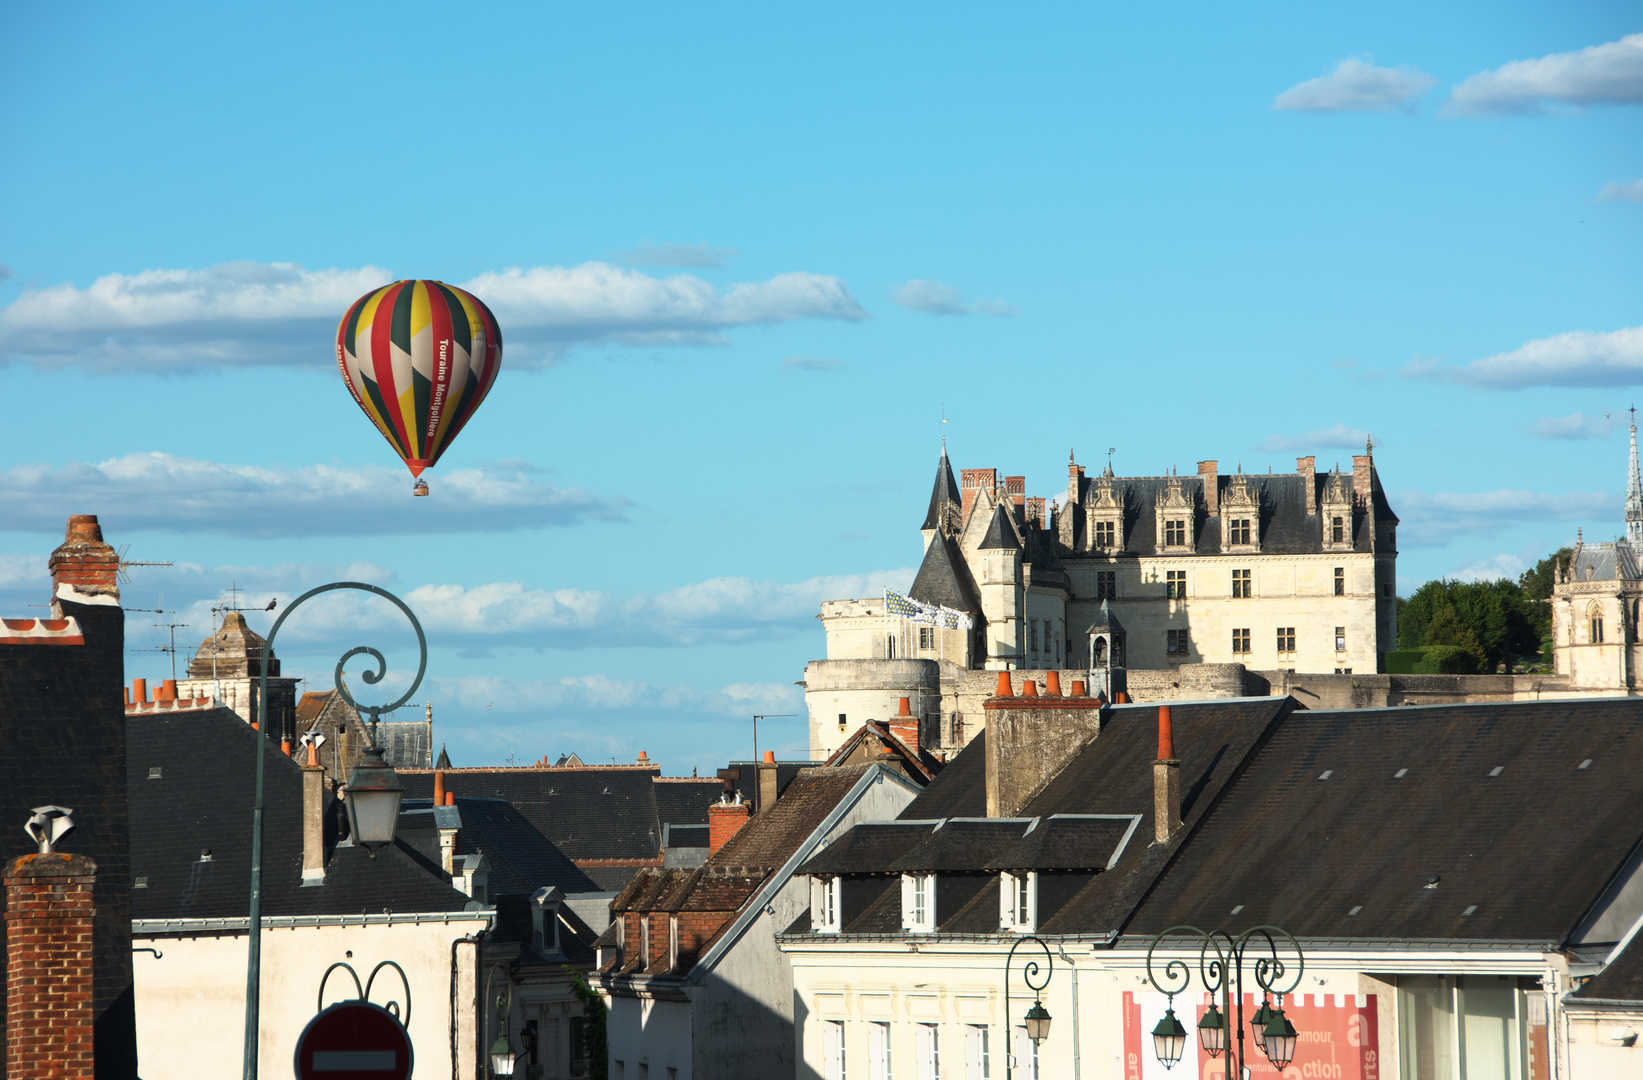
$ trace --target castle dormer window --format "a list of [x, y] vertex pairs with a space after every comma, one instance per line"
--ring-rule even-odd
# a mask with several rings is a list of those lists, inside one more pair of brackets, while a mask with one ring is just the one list
[[1180, 519], [1170, 519], [1165, 521], [1165, 544], [1169, 547], [1185, 546], [1187, 542], [1186, 520]]
[[1345, 524], [1343, 515], [1333, 515], [1330, 519], [1330, 532], [1331, 543], [1343, 543], [1345, 539]]
[[1251, 542], [1251, 523], [1249, 518], [1240, 518], [1231, 520], [1229, 528], [1229, 542], [1233, 545], [1248, 546]]
[[1111, 548], [1116, 546], [1116, 523], [1112, 521], [1097, 521], [1095, 525], [1095, 546], [1102, 548]]

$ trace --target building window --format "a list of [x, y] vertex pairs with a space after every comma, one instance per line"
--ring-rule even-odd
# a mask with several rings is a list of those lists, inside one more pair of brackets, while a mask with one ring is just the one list
[[579, 1016], [570, 1019], [569, 1038], [570, 1071], [572, 1076], [583, 1076], [588, 1070], [588, 1058], [586, 1028], [586, 1018]]
[[1017, 873], [1004, 873], [1000, 875], [1001, 904], [1000, 919], [1001, 929], [1031, 932], [1035, 926], [1036, 892], [1036, 874], [1028, 870]]
[[1345, 586], [1345, 571], [1343, 567], [1334, 567], [1333, 584], [1333, 594], [1336, 596], [1342, 596], [1346, 595]]
[[919, 648], [922, 650], [930, 650], [936, 648], [935, 633], [935, 627], [920, 626], [919, 629]]
[[824, 1066], [825, 1080], [847, 1080], [844, 1029], [844, 1023], [840, 1021], [824, 1021]]
[[1353, 669], [1349, 667], [1338, 667], [1334, 669], [1334, 674], [1339, 675], [1350, 675], [1353, 673]]
[[1604, 621], [1601, 608], [1595, 601], [1588, 607], [1589, 635], [1589, 644], [1600, 644], [1604, 642]]
[[1116, 546], [1115, 535], [1115, 522], [1109, 521], [1100, 521], [1095, 523], [1095, 543], [1096, 547], [1109, 548]]
[[1343, 652], [1347, 649], [1346, 640], [1346, 631], [1345, 627], [1337, 626], [1335, 629], [1335, 648], [1337, 652]]
[[1248, 628], [1232, 629], [1232, 652], [1236, 654], [1247, 654], [1251, 652], [1251, 633]]
[[1296, 638], [1295, 627], [1279, 627], [1276, 632], [1277, 642], [1277, 652], [1282, 653], [1293, 653], [1296, 649]]
[[1331, 529], [1331, 543], [1345, 543], [1345, 537], [1344, 518], [1341, 516], [1333, 516], [1331, 519], [1330, 531]]
[[1172, 629], [1166, 631], [1166, 651], [1168, 655], [1179, 656], [1186, 656], [1189, 651], [1188, 631], [1184, 629]]
[[940, 1080], [940, 1041], [938, 1024], [917, 1024], [918, 1080]]
[[1519, 1077], [1529, 1075], [1529, 1061], [1545, 1062], [1548, 1036], [1544, 993], [1528, 979], [1504, 979], [1492, 976], [1401, 976], [1397, 978], [1397, 1024], [1401, 1075], [1410, 1080], [1457, 1080], [1480, 1077]]
[[1035, 655], [1039, 652], [1038, 635], [1039, 624], [1037, 619], [1033, 619], [1029, 621], [1030, 623], [1030, 650]]
[[1394, 594], [1394, 585], [1390, 582], [1384, 582], [1381, 587], [1383, 597], [1391, 598]]
[[1178, 519], [1165, 521], [1165, 546], [1185, 546], [1187, 542], [1186, 523], [1184, 519]]
[[931, 874], [906, 874], [902, 876], [903, 892], [904, 929], [910, 932], [925, 933], [934, 931], [936, 918], [934, 890], [935, 886], [935, 876]]
[[1024, 1026], [1014, 1029], [1015, 1052], [1013, 1066], [1014, 1075], [1025, 1080], [1040, 1080], [1039, 1064], [1038, 1046], [1031, 1041]]
[[1097, 591], [1096, 599], [1117, 599], [1116, 584], [1116, 571], [1097, 571], [1096, 576]]
[[886, 644], [885, 651], [885, 658], [890, 659], [895, 658], [895, 650], [896, 644], [894, 635], [887, 635], [885, 640]]
[[825, 877], [816, 879], [816, 893], [814, 899], [816, 930], [822, 933], [839, 933], [839, 917], [840, 877]]
[[967, 1067], [966, 1080], [990, 1080], [992, 1075], [990, 1069], [989, 1030], [986, 1025], [968, 1025], [966, 1032], [966, 1049]]
[[1232, 570], [1232, 597], [1237, 598], [1249, 598], [1253, 596], [1252, 583], [1252, 571], [1247, 569]]
[[1229, 533], [1229, 540], [1232, 545], [1249, 545], [1251, 532], [1250, 519], [1234, 519], [1230, 522]]
[[874, 1022], [869, 1024], [869, 1068], [870, 1080], [893, 1080], [893, 1056], [890, 1024], [885, 1022]]
[[1186, 598], [1186, 571], [1182, 570], [1166, 571], [1166, 598], [1179, 600]]

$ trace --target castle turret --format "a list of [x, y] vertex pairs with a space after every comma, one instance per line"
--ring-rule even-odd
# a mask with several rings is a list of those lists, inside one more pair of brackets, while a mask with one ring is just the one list
[[1628, 487], [1625, 506], [1626, 540], [1635, 549], [1643, 549], [1643, 476], [1640, 472], [1637, 444], [1637, 431], [1634, 408], [1631, 413]]
[[926, 519], [921, 529], [927, 550], [936, 534], [951, 536], [959, 526], [961, 499], [959, 489], [954, 478], [943, 439], [942, 449]]
[[[250, 629], [239, 610], [230, 610], [225, 616], [222, 626], [202, 642], [188, 664], [186, 679], [178, 680], [177, 691], [181, 697], [212, 697], [249, 723], [261, 724], [263, 710], [256, 698], [267, 640]], [[267, 660], [268, 688], [268, 713], [275, 722], [264, 729], [265, 734], [276, 741], [294, 738], [294, 719], [296, 680], [281, 677], [279, 659], [270, 653]]]

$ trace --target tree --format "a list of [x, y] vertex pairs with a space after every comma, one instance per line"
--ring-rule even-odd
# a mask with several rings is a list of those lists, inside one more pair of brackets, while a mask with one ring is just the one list
[[561, 969], [570, 976], [572, 993], [583, 1003], [583, 1033], [582, 1037], [590, 1080], [608, 1080], [607, 1008], [603, 997], [591, 987], [585, 975], [566, 963]]
[[1539, 605], [1530, 603], [1519, 585], [1507, 579], [1485, 582], [1462, 582], [1450, 579], [1440, 579], [1423, 584], [1402, 606], [1400, 613], [1399, 647], [1452, 646], [1466, 650], [1478, 660], [1480, 671], [1493, 672], [1499, 664], [1513, 657], [1538, 654], [1541, 639], [1534, 616]]
[[1539, 561], [1533, 569], [1526, 571], [1520, 576], [1518, 584], [1532, 610], [1531, 615], [1538, 639], [1543, 642], [1551, 638], [1552, 628], [1551, 606], [1549, 602], [1557, 577], [1568, 570], [1574, 551], [1568, 547], [1563, 547]]

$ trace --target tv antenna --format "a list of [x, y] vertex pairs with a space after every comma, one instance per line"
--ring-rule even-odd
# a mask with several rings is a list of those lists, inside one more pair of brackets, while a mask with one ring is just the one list
[[[130, 545], [124, 545], [117, 551], [117, 579], [120, 583], [129, 584], [131, 580], [127, 567], [170, 567], [174, 565], [171, 561], [149, 561], [127, 560], [125, 555]], [[126, 609], [130, 610], [141, 610], [139, 609]]]

